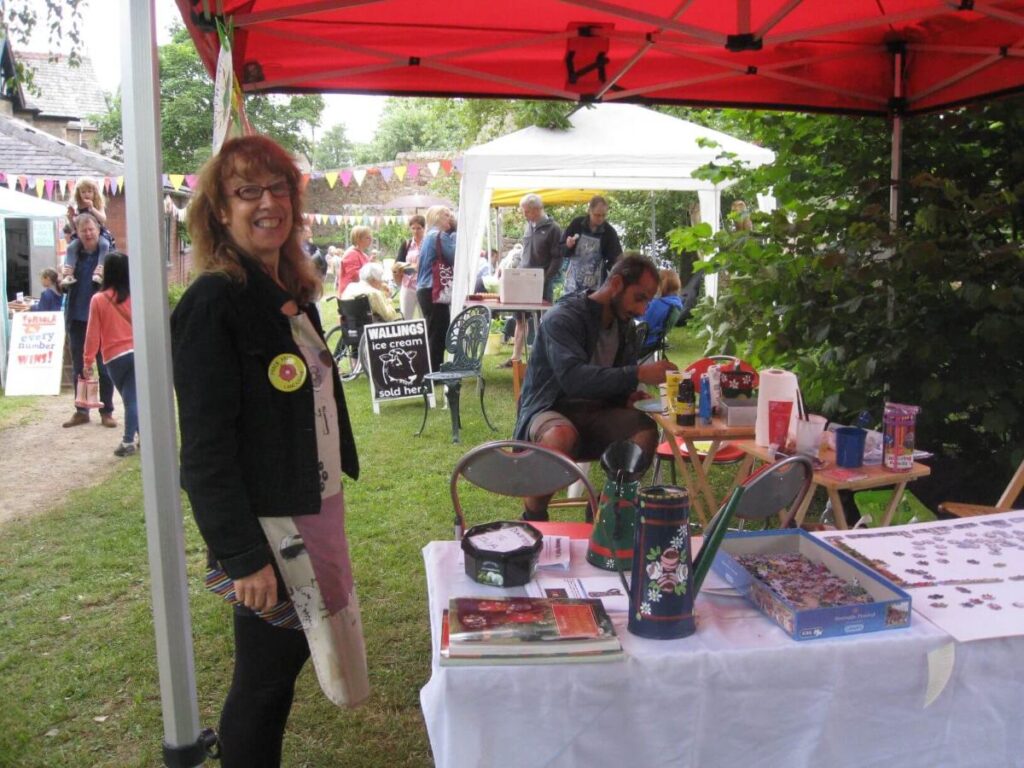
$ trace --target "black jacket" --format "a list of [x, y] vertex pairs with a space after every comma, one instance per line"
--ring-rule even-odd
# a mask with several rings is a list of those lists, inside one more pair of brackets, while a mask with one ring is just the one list
[[550, 282], [560, 274], [562, 263], [562, 233], [560, 227], [549, 217], [545, 216], [535, 226], [532, 234], [524, 235], [521, 268], [543, 268], [545, 282]]
[[[319, 513], [321, 503], [311, 376], [296, 391], [288, 393], [272, 387], [267, 370], [276, 356], [286, 353], [301, 355], [280, 307], [289, 298], [263, 271], [243, 261], [248, 275], [244, 286], [220, 274], [204, 274], [189, 287], [171, 317], [172, 351], [181, 436], [181, 483], [189, 498], [199, 528], [211, 551], [232, 579], [251, 574], [272, 560], [258, 517], [293, 516]], [[354, 479], [358, 477], [358, 461], [342, 388], [335, 368], [334, 375], [343, 471]], [[315, 306], [303, 308], [322, 337], [323, 332]]]

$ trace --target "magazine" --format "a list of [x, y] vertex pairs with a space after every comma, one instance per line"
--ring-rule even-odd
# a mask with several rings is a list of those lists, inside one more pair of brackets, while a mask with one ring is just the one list
[[447, 649], [449, 657], [467, 657], [478, 658], [503, 657], [522, 658], [539, 656], [562, 657], [596, 654], [621, 655], [621, 646], [611, 621], [599, 600], [515, 597], [485, 598], [460, 597], [450, 600], [448, 615]]

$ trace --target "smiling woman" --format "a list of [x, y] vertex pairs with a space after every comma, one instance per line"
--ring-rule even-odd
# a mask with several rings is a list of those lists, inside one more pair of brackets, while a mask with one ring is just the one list
[[[365, 655], [345, 533], [342, 470], [355, 480], [359, 467], [343, 392], [333, 358], [327, 351], [315, 302], [322, 286], [302, 248], [300, 173], [286, 151], [265, 136], [230, 139], [202, 170], [187, 220], [199, 276], [184, 294], [171, 318], [173, 364], [181, 433], [181, 478], [208, 549], [207, 586], [234, 604], [235, 670], [219, 724], [224, 766], [278, 766], [296, 678], [312, 652], [322, 690], [337, 704], [356, 704], [368, 695]], [[327, 655], [343, 663], [321, 663]]]

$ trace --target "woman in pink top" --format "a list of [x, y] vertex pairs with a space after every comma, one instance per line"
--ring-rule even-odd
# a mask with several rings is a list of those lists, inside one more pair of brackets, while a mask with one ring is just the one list
[[106, 372], [121, 396], [125, 408], [124, 431], [121, 443], [114, 451], [115, 455], [123, 457], [135, 454], [138, 450], [135, 442], [138, 431], [138, 411], [135, 379], [128, 258], [125, 254], [115, 251], [107, 254], [104, 264], [103, 280], [100, 291], [93, 295], [90, 304], [83, 359], [85, 372], [90, 371], [99, 351], [106, 365]]
[[363, 226], [355, 226], [351, 234], [352, 244], [342, 257], [337, 284], [337, 296], [341, 295], [349, 284], [358, 281], [359, 271], [363, 265], [371, 261], [371, 257], [367, 253], [372, 243], [373, 235], [369, 227]]

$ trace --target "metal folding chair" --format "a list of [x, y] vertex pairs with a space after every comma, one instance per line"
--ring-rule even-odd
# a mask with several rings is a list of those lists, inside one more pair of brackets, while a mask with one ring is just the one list
[[[742, 529], [744, 521], [762, 521], [778, 514], [780, 528], [793, 527], [796, 512], [812, 486], [813, 464], [806, 456], [790, 456], [772, 464], [766, 464], [742, 483], [744, 491], [733, 517]], [[725, 509], [724, 505], [708, 525], [706, 530], [712, 530]]]
[[583, 484], [589, 501], [586, 513], [586, 522], [592, 522], [598, 508], [598, 497], [586, 474], [568, 457], [558, 452], [533, 443], [515, 440], [490, 441], [471, 449], [458, 461], [452, 473], [450, 485], [455, 521], [455, 538], [460, 539], [465, 528], [464, 514], [458, 491], [458, 481], [461, 476], [474, 485], [496, 494], [523, 498], [552, 494], [578, 481]]

